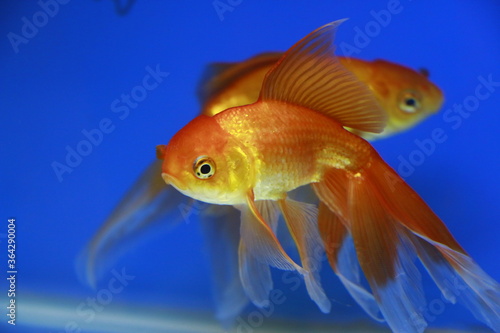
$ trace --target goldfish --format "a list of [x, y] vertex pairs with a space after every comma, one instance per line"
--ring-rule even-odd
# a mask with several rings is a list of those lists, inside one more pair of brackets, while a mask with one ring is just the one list
[[[368, 87], [347, 70], [334, 55], [334, 34], [341, 20], [318, 28], [287, 51], [265, 76], [258, 99], [255, 103], [229, 108], [213, 116], [201, 115], [195, 118], [173, 136], [168, 144], [157, 146], [157, 156], [163, 160], [161, 178], [180, 192], [194, 199], [216, 205], [231, 205], [240, 211], [239, 276], [246, 295], [258, 306], [267, 306], [271, 283], [270, 267], [298, 272], [304, 279], [309, 296], [324, 313], [330, 312], [331, 304], [322, 287], [319, 275], [320, 258], [317, 254], [325, 249], [331, 267], [341, 278], [356, 301], [375, 319], [385, 320], [394, 332], [422, 332], [427, 325], [422, 309], [425, 302], [421, 288], [419, 274], [413, 259], [418, 258], [448, 301], [464, 303], [476, 317], [496, 331], [500, 331], [500, 285], [483, 271], [453, 237], [445, 225], [418, 195], [380, 156], [367, 140], [348, 131], [344, 127], [365, 133], [381, 133], [386, 126], [387, 116]], [[300, 263], [296, 263], [283, 248], [276, 235], [278, 218], [281, 214], [299, 252]], [[358, 277], [343, 266], [353, 264], [352, 254], [343, 259], [342, 247], [351, 240], [358, 263], [370, 287], [370, 291], [363, 288]], [[321, 203], [317, 206], [289, 198], [288, 193], [302, 186], [311, 186]], [[461, 281], [464, 291], [449, 283], [449, 279]]]
[[[110, 258], [128, 247], [131, 240], [140, 239], [141, 234], [164, 225], [171, 227], [182, 220], [179, 211], [184, 215], [189, 215], [193, 202], [171, 187], [167, 187], [159, 175], [161, 171], [161, 163], [153, 162], [129, 191], [85, 249], [80, 259], [83, 272], [83, 280], [94, 286], [99, 267], [105, 265]], [[442, 92], [423, 74], [400, 65], [381, 60], [371, 62], [353, 58], [339, 58], [341, 63], [359, 79], [365, 83], [387, 114], [388, 123], [398, 124], [388, 129], [389, 125], [380, 133], [357, 132], [357, 134], [371, 140], [388, 136], [410, 128], [426, 117], [437, 112], [443, 101]], [[213, 205], [209, 207], [203, 206], [200, 218], [213, 260], [215, 294], [217, 301], [217, 317], [222, 321], [230, 321], [248, 304], [248, 298], [241, 284], [238, 268], [239, 224], [239, 211], [230, 206]], [[202, 105], [202, 113], [211, 116], [233, 106], [253, 103], [257, 100], [265, 73], [279, 60], [283, 53], [264, 53], [241, 63], [220, 63], [209, 66], [200, 85], [198, 95]], [[405, 95], [414, 99], [415, 110], [402, 110], [400, 105], [407, 102]], [[350, 285], [349, 279], [342, 279], [348, 289]], [[309, 188], [301, 188], [301, 192], [310, 192]], [[351, 274], [347, 269], [342, 273], [347, 276]], [[259, 303], [265, 305], [265, 300]]]
[[[338, 57], [340, 63], [360, 80], [365, 83], [375, 96], [380, 105], [388, 115], [386, 126], [381, 133], [356, 133], [367, 139], [373, 140], [389, 136], [413, 127], [429, 116], [436, 113], [441, 107], [444, 100], [442, 91], [428, 79], [429, 74], [427, 70], [416, 71], [405, 66], [379, 59], [372, 61], [368, 61], [354, 58]], [[253, 103], [257, 101], [264, 76], [281, 57], [284, 53], [275, 52], [261, 54], [240, 63], [215, 63], [208, 68], [198, 94], [203, 106], [202, 113], [211, 116], [231, 107]]]

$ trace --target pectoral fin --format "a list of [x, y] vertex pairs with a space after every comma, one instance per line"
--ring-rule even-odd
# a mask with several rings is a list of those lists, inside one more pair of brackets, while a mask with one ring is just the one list
[[253, 191], [247, 195], [247, 204], [238, 206], [241, 212], [241, 236], [244, 241], [247, 248], [254, 257], [261, 262], [283, 270], [296, 270], [304, 274], [304, 270], [291, 259], [282, 247], [270, 226], [263, 218], [256, 205], [253, 198]]
[[247, 295], [254, 304], [259, 307], [264, 307], [269, 305], [269, 292], [274, 288], [269, 265], [279, 268], [289, 270], [297, 269], [304, 270], [294, 263], [283, 250], [277, 240], [274, 233], [276, 229], [279, 215], [279, 210], [275, 202], [266, 200], [254, 202], [251, 200], [252, 206], [259, 218], [256, 217], [252, 210], [246, 205], [242, 205], [237, 207], [241, 212], [241, 237], [238, 251], [239, 259], [239, 271], [242, 285]]

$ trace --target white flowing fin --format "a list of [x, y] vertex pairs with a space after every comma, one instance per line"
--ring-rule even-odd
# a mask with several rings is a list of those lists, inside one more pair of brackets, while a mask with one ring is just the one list
[[233, 324], [235, 319], [243, 310], [248, 305], [249, 300], [243, 288], [239, 273], [238, 252], [238, 248], [240, 240], [240, 212], [231, 206], [213, 205], [209, 209], [203, 210], [200, 216], [200, 221], [207, 250], [211, 263], [214, 295], [216, 307], [216, 318], [222, 323], [224, 327], [229, 327]]
[[[363, 174], [352, 175], [345, 171], [333, 168], [326, 171], [323, 182], [313, 185], [321, 201], [339, 216], [352, 236], [359, 263], [370, 286], [373, 295], [383, 316], [393, 331], [414, 333], [423, 331], [426, 326], [421, 310], [425, 305], [419, 273], [413, 262], [414, 257], [410, 243], [406, 236], [407, 230], [393, 219], [374, 193], [374, 189]], [[375, 307], [369, 307], [368, 313], [377, 318]], [[327, 247], [327, 253], [332, 251]]]
[[166, 185], [161, 177], [161, 161], [154, 161], [145, 171], [130, 189], [80, 254], [76, 262], [78, 274], [84, 282], [95, 288], [97, 282], [101, 275], [112, 267], [115, 261], [135, 244], [137, 240], [143, 240], [145, 234], [153, 231], [157, 234], [159, 229], [167, 229], [175, 226], [183, 220], [183, 214], [189, 211], [194, 200], [183, 195], [172, 187]]
[[313, 205], [296, 201], [289, 199], [278, 200], [280, 208], [288, 227], [290, 233], [294, 240], [298, 250], [303, 268], [308, 272], [304, 277], [308, 293], [311, 298], [318, 306], [322, 312], [327, 313], [331, 310], [331, 303], [325, 294], [320, 282], [320, 278], [319, 274], [321, 267], [321, 261], [324, 251], [324, 247], [318, 231], [317, 220], [317, 208]]
[[345, 287], [354, 299], [363, 309], [363, 310], [375, 320], [381, 322], [386, 322], [373, 295], [362, 283], [360, 273], [360, 269], [353, 242], [352, 237], [348, 236], [344, 241], [339, 253], [336, 273], [339, 278]]
[[324, 203], [320, 202], [318, 220], [318, 228], [325, 245], [326, 254], [330, 265], [345, 287], [357, 303], [374, 319], [380, 322], [384, 321], [378, 305], [374, 297], [363, 284], [361, 280], [360, 267], [356, 254], [352, 238], [341, 219], [327, 207]]
[[[320, 233], [324, 241], [328, 259], [332, 268], [344, 286], [356, 302], [360, 305], [363, 310], [375, 320], [381, 322], [385, 322], [377, 302], [366, 284], [366, 281], [362, 281], [362, 273], [350, 233], [346, 228], [339, 217], [328, 208], [324, 203], [320, 202], [318, 220]], [[311, 186], [307, 185], [299, 188], [289, 193], [289, 197], [299, 201], [311, 203], [317, 203], [318, 200]], [[341, 197], [345, 197], [347, 193], [338, 193], [337, 195]], [[335, 184], [341, 184], [343, 179], [339, 179]], [[344, 175], [336, 177], [346, 177]], [[341, 201], [337, 199], [337, 204]]]
[[413, 246], [406, 236], [406, 230], [389, 215], [377, 196], [373, 195], [373, 189], [360, 178], [353, 178], [351, 181], [348, 202], [352, 226], [351, 229], [358, 258], [382, 313], [393, 331], [402, 332], [423, 332], [427, 324], [421, 312], [426, 304], [421, 285], [421, 276], [414, 263], [415, 258]]
[[394, 268], [395, 277], [382, 284], [375, 282], [372, 283], [372, 289], [376, 299], [379, 301], [380, 310], [393, 331], [402, 332], [423, 332], [428, 325], [421, 310], [425, 308], [426, 302], [421, 282], [421, 275], [414, 263], [415, 258], [413, 250], [407, 247], [407, 241], [403, 241], [398, 248], [398, 254]]
[[[496, 331], [500, 331], [500, 285], [486, 274], [467, 254], [454, 238], [441, 220], [411, 188], [373, 151], [369, 163], [360, 171], [353, 173], [333, 168], [326, 170], [322, 181], [313, 185], [317, 195], [328, 207], [342, 218], [352, 235], [359, 262], [384, 317], [393, 331], [412, 332], [422, 332], [427, 325], [423, 312], [425, 308], [420, 283], [420, 276], [413, 262], [415, 253], [417, 254], [446, 298], [453, 302], [455, 297], [466, 305], [476, 317]], [[456, 297], [457, 287], [449, 287], [449, 279], [455, 279], [463, 282], [460, 297]]]
[[[464, 250], [439, 218], [411, 188], [384, 162], [380, 158], [372, 159], [370, 166], [363, 170], [364, 176], [367, 181], [364, 187], [370, 187], [373, 196], [378, 198], [379, 202], [398, 224], [405, 227], [408, 231], [426, 242], [429, 246], [422, 246], [417, 247], [420, 251], [419, 255], [434, 279], [440, 279], [437, 283], [441, 289], [445, 284], [442, 267], [446, 267], [454, 269], [448, 273], [450, 279], [456, 277], [463, 280], [466, 291], [462, 292], [461, 300], [471, 311], [475, 316], [496, 331], [500, 333], [500, 285], [485, 273]], [[430, 245], [440, 253], [442, 258], [447, 262], [448, 266], [440, 266], [440, 270], [431, 264], [428, 256], [436, 258], [434, 250], [426, 257], [425, 250], [429, 251]], [[445, 288], [445, 297], [452, 299], [450, 291]]]
[[253, 304], [260, 308], [269, 306], [269, 294], [273, 287], [273, 283], [269, 265], [259, 261], [249, 252], [247, 247], [246, 247], [244, 239], [240, 239], [239, 250], [239, 274], [241, 282], [246, 294]]
[[241, 211], [241, 227], [240, 234], [248, 251], [260, 262], [283, 270], [296, 270], [303, 274], [304, 272], [303, 268], [296, 264], [283, 249], [268, 222], [264, 220], [253, 199], [253, 193], [249, 193], [247, 199], [247, 204], [235, 206]]
[[280, 211], [277, 202], [270, 200], [260, 200], [255, 202], [255, 206], [262, 216], [262, 217], [267, 223], [270, 227], [274, 234], [277, 232], [279, 216], [280, 216]]
[[[238, 251], [239, 255], [239, 275], [244, 289], [249, 299], [258, 307], [267, 307], [269, 304], [269, 294], [273, 287], [273, 283], [270, 268], [268, 263], [259, 260], [247, 247], [245, 237], [241, 237]], [[263, 219], [270, 227], [273, 233], [276, 229], [279, 216], [279, 212], [276, 202], [264, 200], [255, 202], [256, 207], [262, 214]], [[243, 213], [246, 207], [238, 207]], [[242, 215], [242, 229], [245, 222]], [[246, 218], [254, 218], [253, 215]]]
[[428, 239], [420, 238], [416, 235], [413, 243], [416, 244], [417, 252], [423, 264], [447, 300], [454, 304], [457, 301], [467, 307], [477, 319], [486, 324], [496, 332], [500, 332], [500, 285], [490, 277], [467, 255], [454, 250], [442, 244], [431, 241]]

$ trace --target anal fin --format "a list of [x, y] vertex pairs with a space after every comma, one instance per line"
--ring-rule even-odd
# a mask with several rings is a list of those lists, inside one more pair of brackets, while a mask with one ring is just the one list
[[236, 207], [241, 211], [241, 222], [240, 233], [241, 237], [238, 251], [239, 255], [239, 269], [241, 281], [244, 289], [247, 295], [254, 304], [259, 307], [263, 307], [269, 304], [268, 296], [273, 284], [271, 277], [270, 266], [285, 270], [296, 270], [305, 275], [304, 269], [295, 263], [293, 261], [283, 249], [275, 235], [279, 214], [279, 209], [275, 202], [266, 200], [254, 202], [250, 194], [248, 200], [249, 205], [240, 205]]
[[304, 277], [306, 283], [306, 287], [311, 298], [318, 306], [322, 312], [327, 313], [331, 310], [331, 303], [325, 294], [320, 282], [319, 272], [321, 267], [321, 259], [324, 249], [317, 227], [317, 210], [315, 206], [310, 204], [300, 202], [289, 199], [283, 199], [278, 201], [282, 213], [292, 236], [298, 249], [302, 264], [307, 273]]

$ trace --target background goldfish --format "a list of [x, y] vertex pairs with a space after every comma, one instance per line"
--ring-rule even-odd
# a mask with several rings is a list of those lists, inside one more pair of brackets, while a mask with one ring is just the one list
[[[354, 58], [339, 57], [340, 62], [360, 80], [366, 84], [374, 94], [377, 100], [388, 116], [388, 120], [383, 132], [379, 133], [357, 133], [372, 140], [407, 130], [439, 110], [443, 102], [443, 96], [441, 90], [428, 79], [428, 73], [425, 69], [419, 72], [404, 66], [383, 60], [367, 61]], [[208, 67], [205, 74], [205, 79], [202, 83], [198, 92], [202, 105], [202, 113], [210, 116], [234, 106], [250, 104], [257, 100], [264, 77], [271, 68], [281, 57], [283, 53], [263, 53], [240, 63], [216, 63]]]

